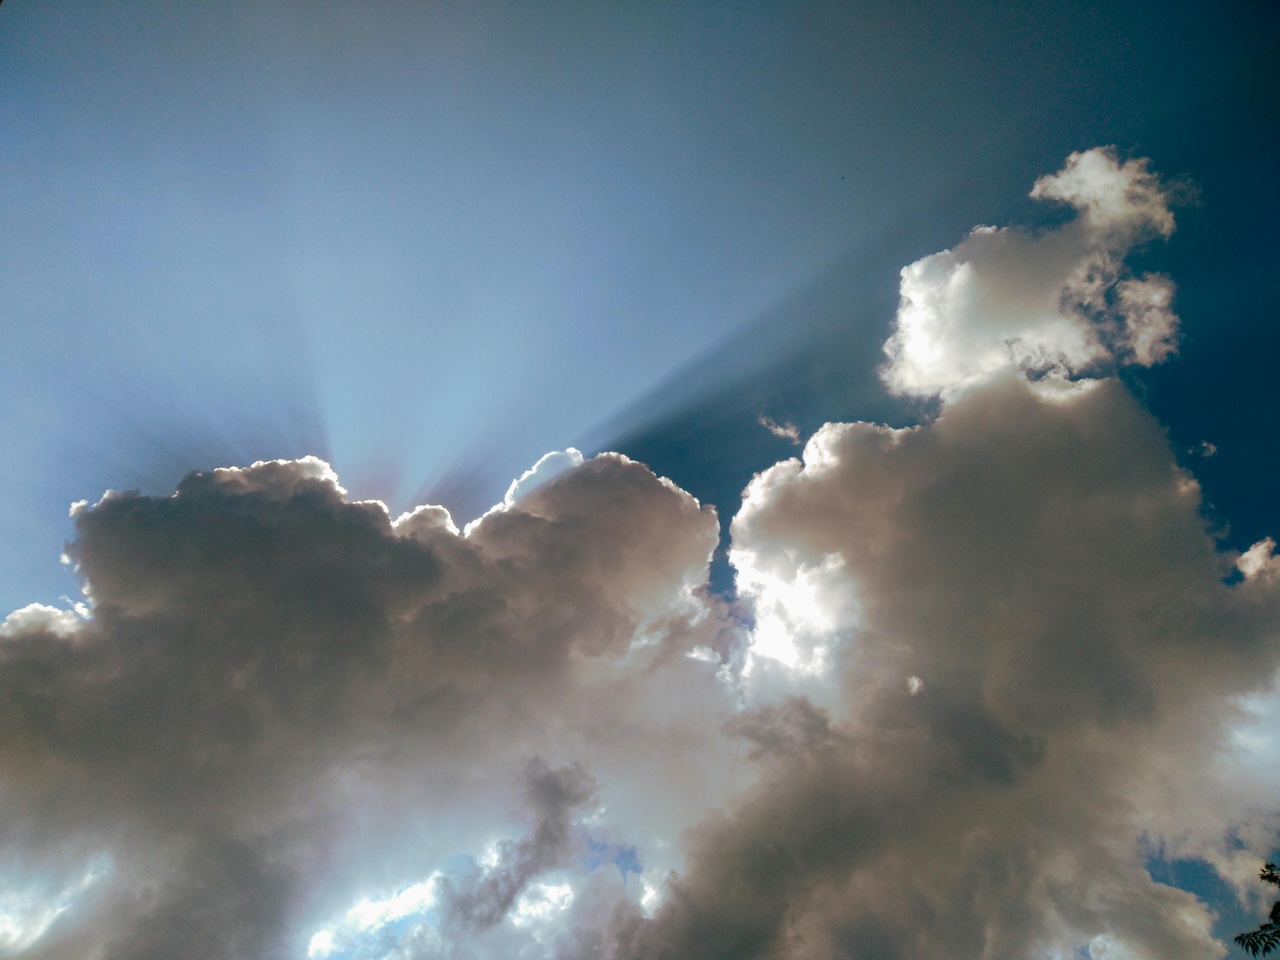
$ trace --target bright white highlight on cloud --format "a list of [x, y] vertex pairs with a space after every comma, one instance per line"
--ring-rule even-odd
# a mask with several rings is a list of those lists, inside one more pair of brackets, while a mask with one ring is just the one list
[[1273, 575], [1280, 567], [1280, 559], [1275, 556], [1276, 542], [1269, 537], [1254, 544], [1237, 559], [1237, 566], [1246, 579], [1252, 579], [1265, 575]]
[[583, 457], [580, 451], [572, 446], [563, 451], [553, 451], [544, 455], [518, 478], [511, 482], [501, 502], [495, 505], [481, 517], [468, 523], [464, 529], [464, 536], [469, 534], [488, 515], [513, 509], [518, 502], [565, 472], [583, 464]]
[[786, 563], [769, 568], [756, 552], [735, 549], [730, 556], [737, 573], [739, 594], [750, 603], [755, 620], [744, 672], [750, 676], [759, 658], [776, 661], [800, 673], [821, 676], [828, 666], [828, 646], [841, 623], [853, 618], [852, 602], [848, 599], [849, 587], [839, 554], [829, 554], [812, 565], [794, 562], [787, 556]]
[[320, 958], [327, 957], [337, 949], [337, 943], [334, 931], [330, 929], [322, 929], [313, 935], [308, 944], [307, 954], [308, 958]]
[[563, 451], [549, 452], [539, 459], [536, 464], [511, 483], [503, 499], [504, 506], [510, 508], [526, 496], [568, 470], [583, 464], [583, 457], [580, 451], [571, 447]]
[[6, 954], [22, 954], [39, 941], [59, 918], [73, 909], [86, 892], [103, 878], [109, 870], [103, 860], [96, 860], [87, 866], [80, 876], [57, 889], [51, 890], [45, 885], [0, 884], [0, 950]]
[[392, 897], [381, 901], [363, 900], [352, 907], [347, 916], [360, 930], [372, 930], [404, 917], [425, 912], [435, 904], [434, 884], [439, 874], [435, 874], [429, 880], [411, 885]]
[[568, 884], [552, 884], [538, 883], [530, 886], [517, 902], [511, 914], [512, 923], [518, 926], [547, 921], [567, 909], [573, 899], [573, 888]]
[[1109, 365], [1128, 363], [1149, 366], [1165, 359], [1176, 348], [1177, 318], [1172, 309], [1173, 283], [1163, 275], [1125, 276], [1124, 258], [1136, 245], [1155, 237], [1168, 237], [1175, 227], [1167, 193], [1143, 160], [1120, 161], [1110, 148], [1072, 154], [1062, 172], [1038, 180], [1030, 196], [1070, 204], [1076, 211], [1075, 220], [1036, 234], [1013, 228], [977, 227], [957, 247], [922, 259], [902, 269], [901, 300], [895, 332], [884, 347], [889, 359], [882, 373], [888, 387], [899, 394], [948, 397], [1009, 370], [1041, 383], [1043, 390], [1060, 393], [1071, 381], [1106, 373]]
[[350, 943], [358, 946], [387, 925], [408, 918], [425, 915], [436, 906], [435, 884], [441, 875], [437, 872], [424, 881], [409, 885], [392, 896], [381, 899], [361, 899], [349, 909], [338, 924], [320, 929], [313, 934], [308, 942], [307, 957], [316, 960], [329, 956]]
[[319, 483], [331, 488], [343, 496], [347, 496], [347, 490], [341, 486], [336, 473], [329, 463], [315, 456], [308, 456], [295, 460], [281, 460], [259, 461], [246, 468], [234, 467], [217, 468], [212, 473], [213, 478], [224, 489], [234, 492], [246, 492], [286, 499], [308, 484]]
[[67, 610], [37, 603], [33, 603], [10, 613], [0, 624], [0, 637], [15, 636], [23, 633], [46, 632], [64, 639], [74, 636], [82, 629], [87, 609], [80, 605], [80, 610]]
[[1094, 149], [1036, 184], [1034, 196], [1071, 204], [1075, 219], [1042, 233], [980, 227], [956, 247], [907, 267], [885, 380], [897, 392], [941, 399], [936, 415], [906, 430], [868, 422], [825, 424], [796, 457], [770, 465], [751, 481], [729, 529], [737, 598], [718, 597], [707, 585], [720, 519], [686, 492], [621, 454], [551, 453], [512, 484], [504, 501], [460, 534], [445, 508], [425, 504], [393, 520], [380, 502], [352, 502], [322, 460], [271, 461], [188, 476], [170, 497], [115, 492], [77, 508], [69, 556], [94, 604], [78, 613], [31, 605], [8, 616], [0, 635], [0, 855], [40, 875], [76, 878], [90, 851], [110, 851], [110, 876], [0, 895], [0, 946], [96, 960], [165, 960], [186, 956], [424, 960], [814, 960], [832, 957], [1075, 957], [1192, 960], [1223, 956], [1207, 905], [1148, 872], [1151, 855], [1202, 859], [1247, 901], [1257, 863], [1280, 837], [1272, 764], [1280, 655], [1280, 564], [1270, 537], [1237, 556], [1221, 550], [1200, 511], [1200, 486], [1174, 455], [1162, 427], [1112, 372], [1117, 363], [1158, 363], [1175, 345], [1171, 280], [1128, 275], [1123, 258], [1137, 244], [1172, 232], [1167, 192], [1143, 162]]
[[642, 894], [640, 899], [640, 903], [646, 917], [651, 917], [662, 901], [662, 893], [660, 889], [651, 884], [647, 881], [642, 879], [641, 884]]

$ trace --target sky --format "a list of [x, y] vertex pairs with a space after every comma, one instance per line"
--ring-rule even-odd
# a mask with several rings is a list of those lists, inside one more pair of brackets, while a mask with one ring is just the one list
[[8, 454], [0, 492], [0, 954], [33, 958], [399, 960], [780, 960], [924, 958], [1162, 960], [1243, 956], [1229, 941], [1271, 907], [1256, 871], [1280, 846], [1280, 600], [1275, 291], [1280, 17], [1266, 4], [545, 3], [9, 3], [0, 9], [0, 440]]

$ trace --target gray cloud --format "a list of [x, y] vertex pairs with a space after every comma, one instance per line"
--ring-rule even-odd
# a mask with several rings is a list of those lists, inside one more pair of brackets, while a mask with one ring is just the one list
[[[1238, 717], [1232, 699], [1265, 687], [1278, 662], [1275, 590], [1223, 585], [1229, 567], [1204, 529], [1195, 482], [1178, 469], [1158, 426], [1114, 380], [1067, 404], [1043, 399], [1018, 380], [1004, 380], [955, 402], [932, 424], [903, 432], [866, 424], [828, 425], [810, 441], [803, 460], [782, 463], [757, 478], [733, 527], [735, 551], [757, 568], [803, 570], [836, 555], [861, 599], [855, 612], [832, 628], [834, 651], [826, 682], [840, 687], [839, 709], [829, 717], [803, 700], [761, 707], [734, 720], [730, 729], [753, 740], [763, 775], [744, 797], [691, 835], [688, 869], [655, 919], [639, 926], [623, 957], [1024, 956], [1094, 944], [1095, 955], [1171, 958], [1217, 956], [1207, 913], [1190, 895], [1156, 883], [1146, 874], [1141, 836], [1200, 834], [1200, 855], [1230, 856], [1225, 833], [1248, 813], [1234, 792], [1246, 784], [1206, 784], [1227, 727]], [[906, 680], [913, 675], [923, 683], [914, 697]]]
[[[688, 835], [688, 863], [655, 916], [620, 923], [617, 957], [768, 958], [973, 956], [999, 960], [1088, 949], [1090, 957], [1147, 960], [1222, 956], [1207, 909], [1190, 894], [1153, 881], [1144, 864], [1153, 851], [1206, 859], [1229, 881], [1275, 841], [1277, 822], [1267, 783], [1230, 758], [1245, 698], [1271, 693], [1279, 655], [1274, 545], [1264, 541], [1239, 558], [1220, 554], [1202, 516], [1199, 486], [1177, 463], [1161, 427], [1120, 383], [1095, 365], [1107, 356], [1155, 363], [1171, 349], [1172, 321], [1128, 312], [1121, 259], [1134, 242], [1173, 231], [1164, 189], [1142, 160], [1121, 164], [1110, 151], [1089, 151], [1037, 184], [1033, 196], [1067, 200], [1079, 218], [1040, 237], [982, 227], [960, 245], [903, 270], [903, 299], [884, 377], [896, 391], [943, 395], [938, 419], [906, 430], [865, 423], [827, 424], [808, 441], [802, 459], [785, 460], [754, 478], [731, 528], [739, 588], [756, 617], [741, 681], [748, 708], [726, 730], [749, 741], [760, 779]], [[1164, 310], [1171, 284], [1147, 278], [1145, 288]]]
[[443, 932], [448, 935], [460, 936], [482, 932], [495, 926], [509, 914], [516, 900], [532, 879], [554, 868], [570, 866], [569, 856], [573, 852], [572, 815], [591, 799], [592, 785], [583, 771], [575, 766], [551, 771], [544, 764], [533, 762], [528, 773], [526, 791], [527, 801], [536, 818], [532, 835], [520, 841], [506, 841], [499, 845], [495, 864], [487, 870], [475, 872], [459, 880], [445, 878], [441, 885]]
[[[320, 461], [277, 462], [189, 476], [171, 498], [112, 493], [78, 512], [73, 556], [94, 603], [91, 618], [69, 633], [65, 616], [30, 609], [10, 621], [0, 652], [0, 758], [6, 786], [0, 798], [7, 845], [37, 859], [110, 857], [109, 891], [88, 918], [103, 957], [298, 955], [300, 929], [329, 875], [367, 871], [417, 816], [451, 811], [459, 835], [424, 841], [419, 870], [436, 857], [477, 848], [514, 806], [508, 774], [538, 754], [610, 754], [612, 738], [600, 730], [592, 696], [613, 700], [618, 738], [632, 737], [635, 674], [715, 687], [713, 667], [672, 654], [701, 638], [707, 603], [697, 595], [718, 532], [714, 513], [622, 456], [596, 458], [485, 520], [464, 540], [440, 510], [420, 510], [393, 523], [379, 503], [351, 503]], [[584, 801], [585, 775], [535, 769], [525, 797], [540, 823], [532, 839], [505, 848], [503, 867], [475, 888], [454, 888], [449, 915], [465, 928], [497, 922], [530, 877], [558, 862], [570, 812]], [[385, 829], [361, 825], [365, 817], [388, 817]], [[681, 746], [672, 740], [667, 763], [680, 763]], [[415, 858], [390, 855], [406, 871]]]

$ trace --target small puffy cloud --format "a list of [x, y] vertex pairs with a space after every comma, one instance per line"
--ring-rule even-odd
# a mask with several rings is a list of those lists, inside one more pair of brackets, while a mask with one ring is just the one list
[[532, 467], [511, 483], [503, 499], [503, 504], [508, 507], [514, 506], [521, 499], [566, 471], [582, 465], [583, 457], [580, 451], [571, 447], [563, 451], [555, 451], [545, 454]]
[[1277, 570], [1280, 570], [1280, 559], [1275, 556], [1275, 541], [1269, 537], [1254, 544], [1239, 557], [1236, 563], [1237, 567], [1246, 579], [1250, 580], [1263, 576], [1274, 576]]
[[0, 637], [14, 637], [25, 634], [35, 634], [44, 633], [65, 639], [79, 633], [84, 626], [84, 617], [74, 610], [68, 610], [37, 603], [33, 603], [10, 613], [0, 624]]
[[1151, 233], [1168, 238], [1174, 231], [1174, 218], [1169, 208], [1169, 192], [1149, 167], [1149, 161], [1142, 157], [1120, 163], [1113, 148], [1096, 148], [1071, 154], [1060, 172], [1037, 179], [1030, 194], [1033, 198], [1059, 201], [1071, 205], [1094, 233], [1105, 236], [1119, 236], [1127, 243]]
[[518, 901], [512, 913], [512, 922], [518, 925], [524, 925], [547, 920], [564, 911], [573, 900], [573, 887], [568, 884], [552, 884], [538, 883], [530, 886]]
[[1123, 332], [1118, 342], [1123, 355], [1138, 366], [1152, 366], [1167, 359], [1177, 348], [1178, 319], [1171, 309], [1175, 286], [1167, 276], [1147, 274], [1140, 278], [1123, 280], [1115, 286], [1116, 314], [1123, 320]]
[[894, 333], [884, 347], [889, 359], [881, 373], [890, 390], [905, 395], [952, 397], [995, 376], [1014, 371], [1061, 395], [1064, 386], [1123, 362], [1146, 366], [1165, 360], [1176, 348], [1178, 321], [1172, 307], [1174, 284], [1164, 275], [1126, 276], [1124, 258], [1137, 244], [1154, 237], [1168, 237], [1175, 227], [1168, 192], [1142, 159], [1121, 162], [1111, 148], [1099, 148], [1071, 155], [1062, 171], [1037, 181], [1030, 196], [1069, 204], [1077, 212], [1074, 220], [1036, 234], [1013, 228], [977, 227], [955, 248], [926, 257], [902, 269], [901, 300]]
[[393, 522], [392, 529], [401, 536], [412, 536], [428, 538], [436, 531], [443, 530], [458, 536], [459, 531], [447, 508], [437, 505], [421, 505], [403, 513]]

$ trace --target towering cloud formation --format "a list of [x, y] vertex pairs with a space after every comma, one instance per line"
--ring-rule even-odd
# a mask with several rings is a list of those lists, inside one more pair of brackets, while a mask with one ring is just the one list
[[1166, 189], [1144, 163], [1094, 149], [1034, 185], [1033, 196], [1070, 203], [1075, 218], [1038, 234], [988, 227], [902, 271], [902, 304], [882, 375], [892, 391], [941, 398], [937, 417], [912, 429], [828, 423], [792, 458], [756, 476], [730, 529], [740, 606], [706, 592], [707, 566], [719, 532], [714, 512], [626, 457], [556, 454], [525, 475], [500, 506], [460, 533], [445, 510], [428, 505], [392, 521], [381, 504], [350, 502], [329, 468], [313, 458], [191, 475], [166, 499], [116, 493], [78, 509], [74, 556], [93, 606], [79, 614], [35, 606], [13, 614], [0, 629], [0, 947], [34, 957], [492, 958], [746, 960], [1057, 956], [1173, 960], [1221, 956], [1204, 903], [1148, 875], [1151, 854], [1199, 857], [1239, 884], [1275, 838], [1274, 801], [1239, 755], [1267, 744], [1234, 734], [1280, 664], [1280, 564], [1267, 540], [1238, 557], [1219, 552], [1201, 516], [1197, 482], [1175, 462], [1160, 426], [1111, 373], [1119, 363], [1158, 363], [1176, 344], [1171, 281], [1126, 272], [1127, 252], [1174, 229]]
[[1240, 873], [1229, 832], [1242, 831], [1264, 850], [1275, 822], [1251, 819], [1250, 802], [1269, 799], [1237, 772], [1224, 774], [1225, 733], [1238, 716], [1237, 698], [1269, 684], [1277, 664], [1277, 596], [1269, 543], [1239, 558], [1245, 582], [1227, 586], [1231, 565], [1205, 531], [1197, 484], [1175, 461], [1161, 429], [1118, 381], [1104, 376], [1117, 363], [1151, 364], [1171, 352], [1177, 327], [1166, 277], [1127, 278], [1122, 258], [1135, 244], [1173, 230], [1166, 194], [1143, 160], [1120, 163], [1109, 150], [1071, 156], [1062, 172], [1038, 181], [1032, 195], [1072, 203], [1077, 218], [1041, 234], [979, 227], [961, 245], [903, 269], [901, 307], [883, 375], [891, 390], [943, 398], [938, 419], [907, 431], [867, 424], [828, 424], [809, 440], [802, 459], [782, 462], [754, 479], [731, 529], [740, 587], [758, 612], [753, 651], [801, 667], [805, 698], [756, 706], [729, 727], [755, 744], [760, 781], [691, 836], [689, 866], [656, 918], [630, 932], [620, 955], [642, 957], [1023, 957], [1055, 954], [1087, 945], [1093, 957], [1188, 958], [1218, 956], [1207, 911], [1189, 894], [1152, 881], [1143, 862], [1160, 843], [1212, 861], [1230, 878]]

